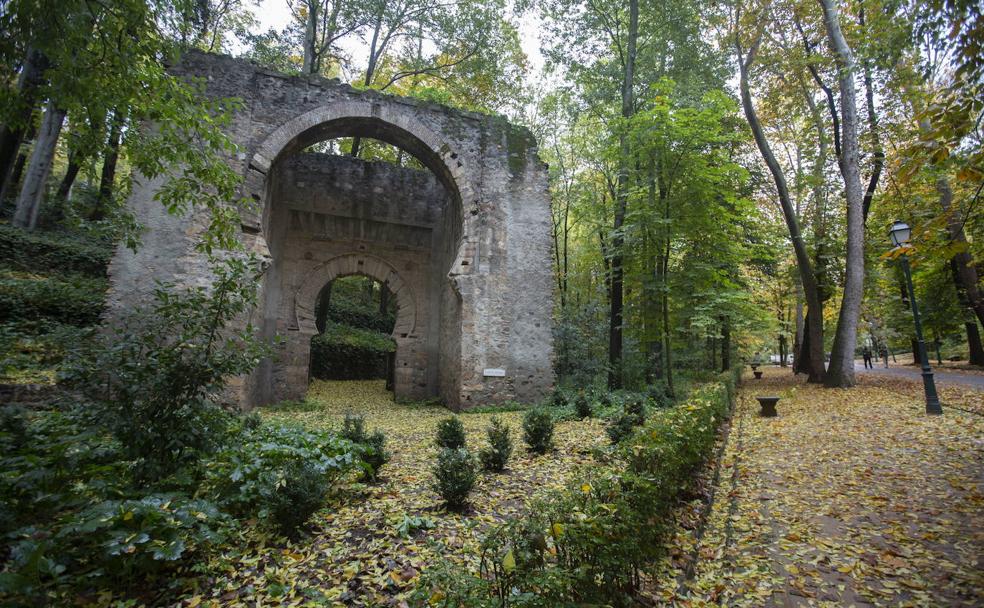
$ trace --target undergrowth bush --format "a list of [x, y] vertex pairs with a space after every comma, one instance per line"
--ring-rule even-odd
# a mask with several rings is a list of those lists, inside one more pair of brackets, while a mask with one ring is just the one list
[[103, 309], [108, 282], [105, 278], [94, 278], [81, 275], [63, 274], [56, 278], [25, 274], [2, 273], [0, 277], [0, 322], [35, 322], [47, 320], [77, 326], [88, 326], [98, 322]]
[[609, 420], [606, 428], [606, 432], [612, 444], [617, 444], [632, 434], [638, 425], [637, 417], [624, 411]]
[[592, 417], [594, 412], [591, 401], [591, 396], [581, 390], [577, 395], [574, 400], [575, 413], [579, 419], [584, 419]]
[[362, 460], [367, 465], [366, 476], [372, 480], [378, 479], [379, 469], [389, 461], [391, 456], [385, 449], [386, 438], [382, 431], [369, 432], [365, 423], [365, 417], [360, 414], [346, 414], [340, 436], [363, 447]]
[[551, 449], [553, 445], [552, 441], [554, 429], [554, 421], [550, 412], [544, 409], [531, 410], [524, 416], [523, 423], [524, 439], [530, 451], [539, 454], [544, 454]]
[[31, 272], [46, 271], [75, 272], [97, 277], [105, 276], [108, 263], [112, 253], [112, 247], [107, 244], [82, 237], [63, 233], [47, 233], [39, 231], [28, 231], [8, 225], [0, 225], [0, 260], [10, 267]]
[[467, 572], [447, 562], [427, 571], [413, 597], [414, 604], [441, 607], [533, 607], [591, 605], [628, 606], [639, 582], [641, 571], [663, 556], [665, 537], [672, 521], [672, 510], [713, 447], [719, 424], [728, 413], [737, 376], [730, 373], [719, 376], [719, 381], [697, 388], [686, 402], [676, 407], [655, 411], [640, 430], [616, 449], [611, 465], [593, 468], [565, 490], [547, 495], [528, 509], [527, 514], [491, 531], [483, 540], [481, 564], [478, 572]]
[[466, 446], [466, 438], [463, 423], [457, 416], [451, 416], [438, 421], [435, 443], [439, 448], [455, 450]]
[[461, 510], [467, 503], [467, 498], [477, 478], [477, 468], [474, 458], [465, 447], [455, 448], [444, 448], [440, 450], [434, 472], [435, 482], [433, 488], [443, 499], [448, 509], [453, 510]]
[[488, 446], [480, 450], [479, 457], [484, 470], [495, 472], [503, 471], [511, 455], [513, 449], [509, 426], [498, 417], [493, 415], [487, 430]]

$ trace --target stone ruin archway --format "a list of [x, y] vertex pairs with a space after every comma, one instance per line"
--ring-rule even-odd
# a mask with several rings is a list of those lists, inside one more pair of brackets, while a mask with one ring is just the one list
[[291, 296], [293, 326], [287, 336], [287, 350], [294, 355], [289, 358], [294, 369], [284, 370], [301, 384], [301, 376], [305, 387], [309, 379], [311, 338], [317, 334], [315, 308], [319, 293], [325, 285], [338, 278], [355, 275], [368, 277], [387, 285], [397, 304], [396, 320], [391, 334], [397, 346], [395, 357], [394, 384], [393, 389], [395, 398], [411, 398], [416, 395], [412, 363], [413, 355], [422, 345], [420, 336], [416, 333], [417, 321], [417, 300], [412, 287], [403, 281], [396, 269], [383, 260], [373, 255], [361, 253], [351, 253], [338, 256], [316, 266]]
[[[205, 84], [205, 94], [216, 98], [239, 97], [243, 102], [226, 131], [241, 151], [228, 161], [244, 175], [244, 195], [257, 203], [255, 210], [240, 212], [244, 245], [269, 261], [260, 283], [260, 303], [250, 319], [268, 337], [283, 336], [285, 347], [236, 388], [244, 405], [302, 397], [307, 385], [306, 344], [304, 354], [289, 346], [309, 330], [303, 320], [314, 299], [301, 303], [310, 278], [329, 268], [329, 260], [363, 260], [395, 273], [413, 296], [415, 322], [408, 335], [420, 338], [407, 349], [405, 397], [439, 397], [453, 408], [506, 400], [535, 401], [552, 389], [552, 243], [546, 167], [539, 160], [530, 134], [497, 118], [451, 109], [431, 103], [357, 90], [332, 80], [292, 77], [270, 72], [242, 60], [190, 51], [171, 71]], [[199, 214], [174, 219], [153, 199], [163, 180], [137, 180], [128, 204], [138, 219], [150, 228], [138, 253], [121, 250], [111, 263], [110, 319], [149, 298], [154, 280], [198, 285], [208, 279], [207, 263], [194, 247], [208, 219]], [[431, 174], [347, 158], [304, 153], [311, 144], [327, 139], [354, 136], [382, 140], [411, 153]]]

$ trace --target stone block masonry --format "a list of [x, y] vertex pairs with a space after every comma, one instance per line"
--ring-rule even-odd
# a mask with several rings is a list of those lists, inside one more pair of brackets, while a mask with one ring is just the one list
[[[502, 120], [416, 100], [357, 90], [336, 81], [278, 75], [243, 60], [191, 51], [172, 69], [177, 75], [202, 81], [208, 96], [243, 100], [226, 131], [241, 151], [231, 162], [244, 178], [244, 196], [257, 202], [257, 210], [241, 212], [243, 244], [269, 260], [261, 280], [259, 303], [250, 320], [268, 338], [281, 337], [276, 355], [236, 386], [244, 406], [303, 397], [307, 388], [315, 299], [326, 283], [342, 275], [361, 274], [387, 283], [397, 299], [395, 396], [408, 399], [439, 398], [455, 409], [510, 400], [533, 403], [553, 388], [551, 229], [546, 166], [539, 160], [530, 134]], [[162, 181], [138, 179], [127, 204], [148, 230], [137, 253], [121, 248], [110, 265], [109, 322], [148, 301], [156, 281], [199, 286], [209, 282], [206, 260], [193, 247], [208, 223], [200, 214], [172, 217], [153, 199]], [[315, 142], [344, 137], [372, 138], [397, 146], [417, 158], [429, 172], [383, 163], [305, 152]]]

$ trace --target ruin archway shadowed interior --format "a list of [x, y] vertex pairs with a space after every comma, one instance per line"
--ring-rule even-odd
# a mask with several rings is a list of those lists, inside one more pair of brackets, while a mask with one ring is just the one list
[[[300, 78], [269, 72], [246, 61], [191, 51], [171, 71], [204, 82], [206, 94], [218, 98], [239, 97], [243, 102], [226, 131], [241, 151], [231, 161], [244, 176], [243, 196], [256, 202], [255, 209], [240, 209], [243, 245], [265, 260], [259, 305], [250, 319], [268, 338], [281, 337], [275, 356], [234, 387], [244, 405], [303, 398], [308, 382], [308, 362], [317, 293], [331, 276], [365, 274], [388, 284], [399, 300], [395, 396], [410, 399], [438, 397], [454, 408], [507, 400], [536, 401], [552, 389], [552, 332], [551, 230], [546, 166], [538, 160], [531, 134], [499, 118], [458, 111], [434, 104], [361, 90], [319, 78]], [[162, 179], [138, 181], [128, 203], [136, 217], [151, 228], [138, 252], [119, 251], [111, 265], [110, 315], [147, 299], [154, 279], [194, 285], [208, 279], [207, 261], [194, 247], [207, 221], [202, 212], [178, 219], [168, 215], [154, 199]], [[429, 171], [305, 151], [316, 142], [347, 137], [371, 138], [396, 146], [414, 156]]]

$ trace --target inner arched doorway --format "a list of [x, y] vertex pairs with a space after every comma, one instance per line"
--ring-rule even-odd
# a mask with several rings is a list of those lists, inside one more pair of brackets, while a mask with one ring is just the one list
[[[459, 383], [462, 297], [453, 280], [458, 268], [468, 268], [462, 193], [471, 191], [456, 152], [446, 145], [436, 148], [427, 142], [436, 138], [422, 123], [411, 123], [364, 108], [369, 116], [339, 116], [339, 111], [358, 112], [358, 108], [321, 108], [286, 125], [268, 139], [282, 144], [265, 174], [263, 228], [272, 263], [264, 277], [264, 334], [283, 336], [277, 357], [268, 364], [263, 401], [302, 398], [310, 380], [310, 339], [316, 334], [315, 309], [319, 290], [336, 277], [359, 274], [385, 283], [397, 301], [398, 309], [393, 338], [396, 342], [392, 385], [396, 399], [424, 399], [442, 397], [452, 403]], [[312, 152], [312, 144], [354, 136], [393, 145], [415, 158], [424, 169], [363, 160], [345, 155]], [[254, 156], [261, 167], [276, 148], [264, 144]]]

